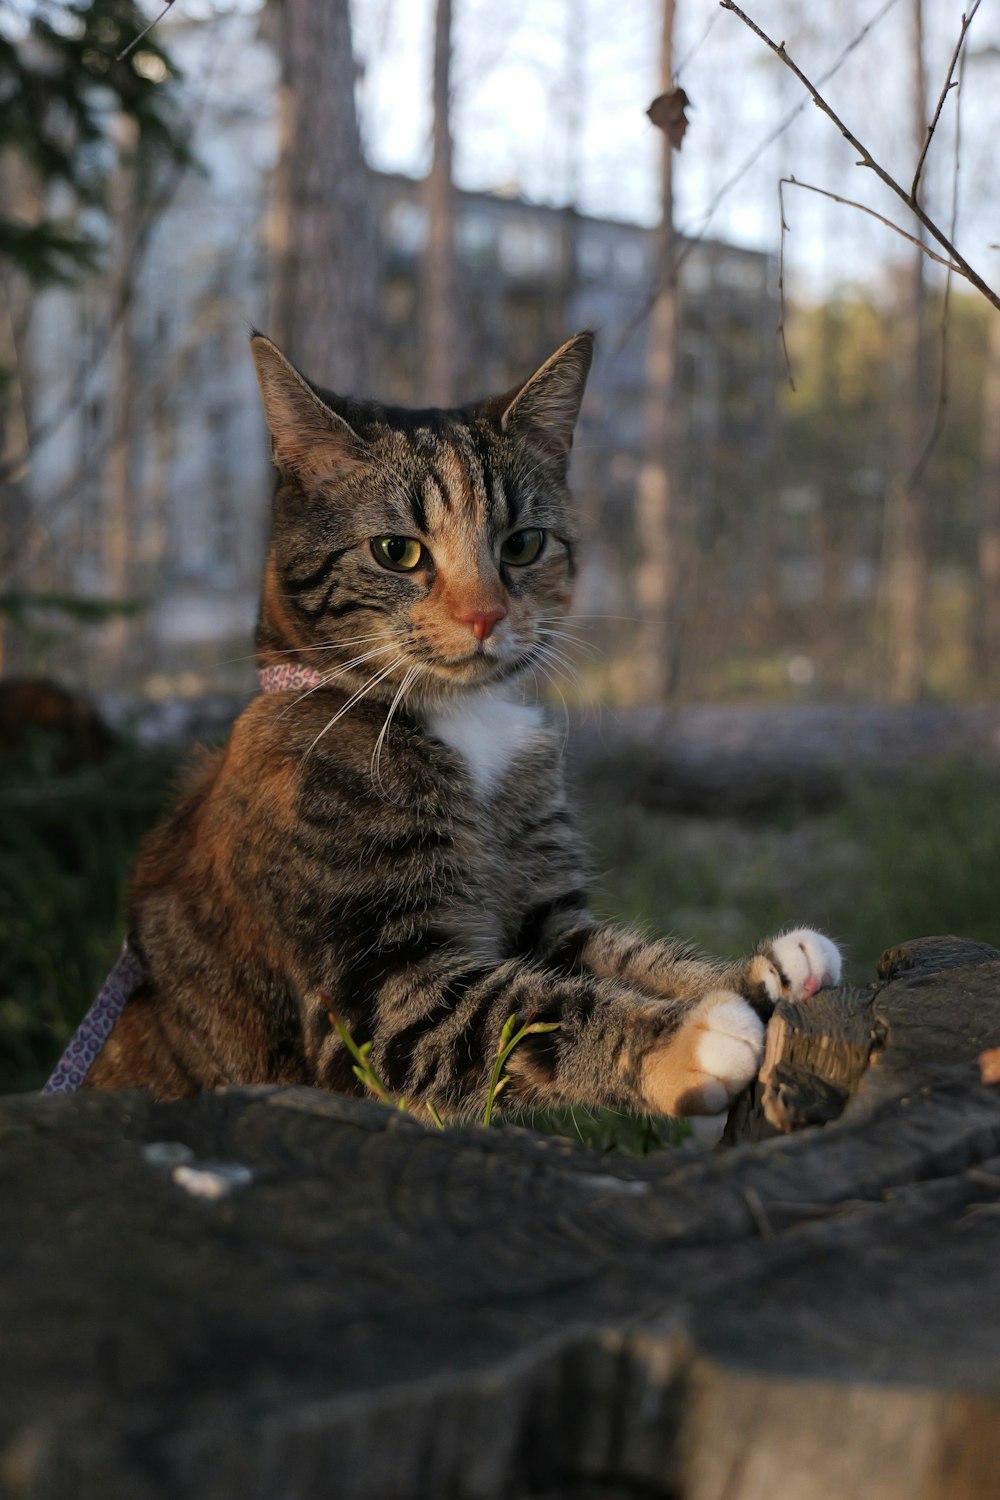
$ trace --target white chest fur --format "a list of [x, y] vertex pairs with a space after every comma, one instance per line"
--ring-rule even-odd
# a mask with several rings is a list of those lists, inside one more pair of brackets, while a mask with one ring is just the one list
[[535, 742], [543, 726], [543, 713], [540, 708], [510, 702], [493, 694], [482, 693], [455, 701], [455, 705], [429, 714], [426, 721], [430, 733], [460, 755], [465, 760], [479, 796], [484, 796], [501, 781], [509, 765]]

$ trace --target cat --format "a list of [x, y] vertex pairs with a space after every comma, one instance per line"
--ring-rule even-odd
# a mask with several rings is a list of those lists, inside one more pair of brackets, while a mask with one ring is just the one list
[[514, 1047], [497, 1110], [579, 1103], [641, 1113], [719, 1115], [758, 1072], [766, 1013], [780, 997], [800, 998], [840, 979], [840, 952], [824, 935], [802, 928], [769, 941], [740, 963], [709, 962], [681, 946], [596, 921], [587, 908], [585, 862], [561, 776], [561, 739], [517, 685], [546, 655], [569, 604], [577, 559], [577, 523], [566, 481], [569, 453], [594, 347], [587, 332], [567, 341], [518, 389], [454, 410], [401, 410], [335, 395], [309, 383], [263, 334], [252, 335], [252, 350], [278, 478], [257, 635], [258, 657], [270, 691], [251, 701], [222, 749], [201, 759], [180, 802], [141, 847], [131, 886], [128, 921], [144, 975], [85, 1081], [92, 1088], [146, 1087], [165, 1100], [228, 1084], [301, 1083], [364, 1094], [338, 1022], [357, 1043], [371, 1042], [368, 1065], [392, 1097], [452, 1120], [480, 1116], [505, 1022], [542, 1024]]

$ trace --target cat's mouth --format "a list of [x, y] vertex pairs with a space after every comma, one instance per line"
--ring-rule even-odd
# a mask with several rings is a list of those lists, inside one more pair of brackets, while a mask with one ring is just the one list
[[501, 657], [488, 654], [480, 644], [471, 652], [459, 658], [440, 658], [434, 663], [435, 669], [444, 669], [447, 680], [466, 685], [480, 685], [488, 681], [499, 681], [512, 677], [532, 666], [539, 658], [540, 652], [537, 646], [530, 647], [513, 655]]

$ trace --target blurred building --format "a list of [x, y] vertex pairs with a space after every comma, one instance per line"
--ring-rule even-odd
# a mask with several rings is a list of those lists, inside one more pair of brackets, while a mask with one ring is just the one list
[[[123, 242], [108, 283], [42, 297], [35, 317], [31, 357], [35, 418], [47, 433], [33, 457], [28, 492], [33, 519], [22, 571], [23, 585], [58, 593], [135, 600], [140, 609], [128, 622], [85, 633], [57, 629], [46, 645], [47, 662], [97, 689], [117, 685], [171, 692], [249, 684], [251, 641], [272, 480], [247, 343], [248, 326], [268, 327], [268, 184], [277, 154], [273, 57], [246, 21], [214, 55], [211, 81], [199, 101], [195, 152], [201, 166], [164, 185], [155, 213], [127, 179], [121, 183]], [[574, 476], [591, 544], [583, 608], [627, 613], [631, 504], [642, 451], [646, 312], [654, 277], [648, 229], [532, 204], [513, 196], [461, 192], [455, 221], [461, 272], [461, 386], [472, 396], [505, 388], [526, 375], [573, 330], [596, 328], [600, 346], [574, 458]], [[776, 291], [774, 257], [705, 240], [687, 247], [681, 271], [685, 490], [701, 531], [711, 538], [726, 508], [739, 507], [766, 475], [774, 429]], [[385, 323], [377, 395], [395, 402], [420, 402], [417, 300], [425, 223], [418, 182], [373, 173], [379, 218]], [[735, 546], [727, 587], [739, 589], [740, 568], [753, 569], [752, 547]], [[182, 27], [171, 44], [184, 60]]]

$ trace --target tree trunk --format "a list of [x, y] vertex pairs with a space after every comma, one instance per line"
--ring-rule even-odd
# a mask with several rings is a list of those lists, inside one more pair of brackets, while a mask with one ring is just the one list
[[[129, 282], [135, 275], [138, 224], [136, 154], [139, 133], [134, 119], [123, 116], [118, 126], [119, 163], [112, 182], [112, 218], [118, 229], [109, 305], [122, 309], [111, 343], [108, 444], [103, 465], [103, 502], [101, 512], [101, 543], [104, 592], [109, 599], [122, 600], [129, 594], [136, 536], [135, 457], [135, 408], [134, 330]], [[108, 620], [103, 627], [102, 657], [104, 665], [119, 675], [125, 666], [130, 638], [136, 627], [121, 616]]]
[[460, 365], [457, 308], [457, 269], [455, 245], [455, 211], [450, 120], [450, 79], [452, 0], [436, 0], [433, 69], [433, 152], [431, 166], [423, 187], [423, 199], [427, 215], [427, 232], [422, 269], [420, 402], [447, 407], [457, 400], [456, 373]]
[[1000, 317], [993, 315], [990, 327], [986, 373], [984, 382], [982, 417], [982, 469], [978, 536], [977, 665], [980, 686], [990, 690], [1000, 682]]
[[280, 0], [278, 15], [280, 33], [282, 146], [272, 230], [277, 276], [274, 313], [275, 335], [288, 355], [312, 379], [347, 393], [368, 394], [372, 377], [378, 301], [377, 244], [372, 195], [362, 152], [354, 92], [355, 68], [352, 50], [348, 0]]
[[[928, 435], [927, 396], [925, 255], [915, 249], [899, 316], [899, 367], [902, 371], [892, 478], [886, 500], [885, 553], [886, 652], [885, 683], [888, 696], [897, 701], [912, 701], [920, 695], [925, 685], [929, 580], [927, 500], [920, 457]], [[923, 35], [922, 0], [912, 0], [913, 26], [913, 142], [916, 157], [922, 147], [927, 128], [927, 103], [922, 51]], [[915, 225], [915, 233], [923, 239], [923, 226]]]
[[[679, 306], [678, 284], [674, 273], [675, 243], [672, 209], [672, 149], [665, 132], [661, 141], [661, 221], [654, 245], [653, 281], [659, 292], [651, 313], [648, 338], [645, 407], [645, 451], [637, 492], [635, 596], [640, 620], [631, 695], [641, 701], [656, 701], [669, 694], [675, 684], [678, 660], [677, 626], [678, 534], [677, 374]], [[663, 0], [660, 91], [672, 88], [672, 40], [675, 0]]]

